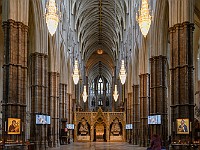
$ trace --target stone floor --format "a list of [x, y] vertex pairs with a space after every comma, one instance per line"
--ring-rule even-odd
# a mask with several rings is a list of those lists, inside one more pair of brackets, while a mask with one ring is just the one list
[[129, 144], [124, 142], [124, 143], [108, 142], [88, 142], [82, 143], [80, 142], [76, 142], [68, 145], [61, 145], [61, 147], [59, 148], [52, 148], [48, 150], [146, 150], [147, 148]]

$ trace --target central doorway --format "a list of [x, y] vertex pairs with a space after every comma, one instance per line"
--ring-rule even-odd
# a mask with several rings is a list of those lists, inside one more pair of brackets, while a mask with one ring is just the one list
[[94, 141], [99, 142], [105, 142], [106, 140], [106, 128], [105, 123], [96, 123], [94, 127]]

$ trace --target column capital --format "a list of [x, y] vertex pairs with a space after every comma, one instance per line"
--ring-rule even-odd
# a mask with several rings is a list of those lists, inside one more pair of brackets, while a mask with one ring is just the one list
[[10, 26], [16, 28], [20, 28], [25, 29], [26, 32], [28, 32], [28, 28], [30, 28], [22, 22], [17, 21], [10, 19], [6, 20], [8, 21], [3, 21], [2, 26], [3, 28], [10, 27]]
[[44, 53], [34, 52], [35, 53], [31, 53], [30, 56], [33, 57], [35, 56], [36, 58], [36, 56], [45, 57], [45, 58], [49, 56], [48, 55]]
[[139, 77], [141, 78], [143, 76], [150, 76], [150, 74], [148, 73], [143, 73], [145, 74], [140, 74]]
[[161, 59], [167, 60], [167, 56], [160, 55], [158, 56], [152, 56], [150, 59], [149, 57], [150, 62]]
[[193, 32], [195, 28], [194, 25], [194, 23], [191, 23], [187, 21], [188, 22], [178, 23], [169, 28], [169, 32], [172, 33], [170, 32], [174, 32], [178, 29], [190, 28]]

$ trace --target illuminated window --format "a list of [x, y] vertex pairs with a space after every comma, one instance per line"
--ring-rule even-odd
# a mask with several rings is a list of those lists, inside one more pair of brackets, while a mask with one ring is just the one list
[[106, 93], [109, 94], [110, 93], [110, 89], [108, 81], [106, 84]]
[[93, 81], [90, 87], [90, 94], [93, 95], [95, 90], [94, 87], [94, 81]]
[[91, 106], [94, 107], [95, 107], [95, 99], [94, 96], [91, 102]]
[[103, 106], [103, 102], [101, 98], [100, 98], [98, 102], [99, 107], [100, 106]]
[[98, 93], [99, 95], [103, 94], [103, 82], [101, 77], [100, 76], [98, 83]]

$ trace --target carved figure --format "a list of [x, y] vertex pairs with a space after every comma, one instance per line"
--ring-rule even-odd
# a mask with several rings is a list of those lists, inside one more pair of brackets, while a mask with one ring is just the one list
[[88, 126], [86, 120], [83, 118], [82, 117], [81, 124], [79, 130], [81, 134], [81, 135], [85, 135], [88, 134]]
[[188, 132], [188, 128], [186, 124], [185, 125], [185, 121], [186, 120], [182, 119], [178, 128], [178, 131], [181, 132]]
[[19, 124], [15, 121], [17, 120], [12, 120], [12, 123], [9, 127], [8, 133], [9, 132], [19, 132]]
[[119, 135], [121, 130], [118, 119], [116, 118], [113, 122], [111, 129], [111, 133], [114, 135]]

